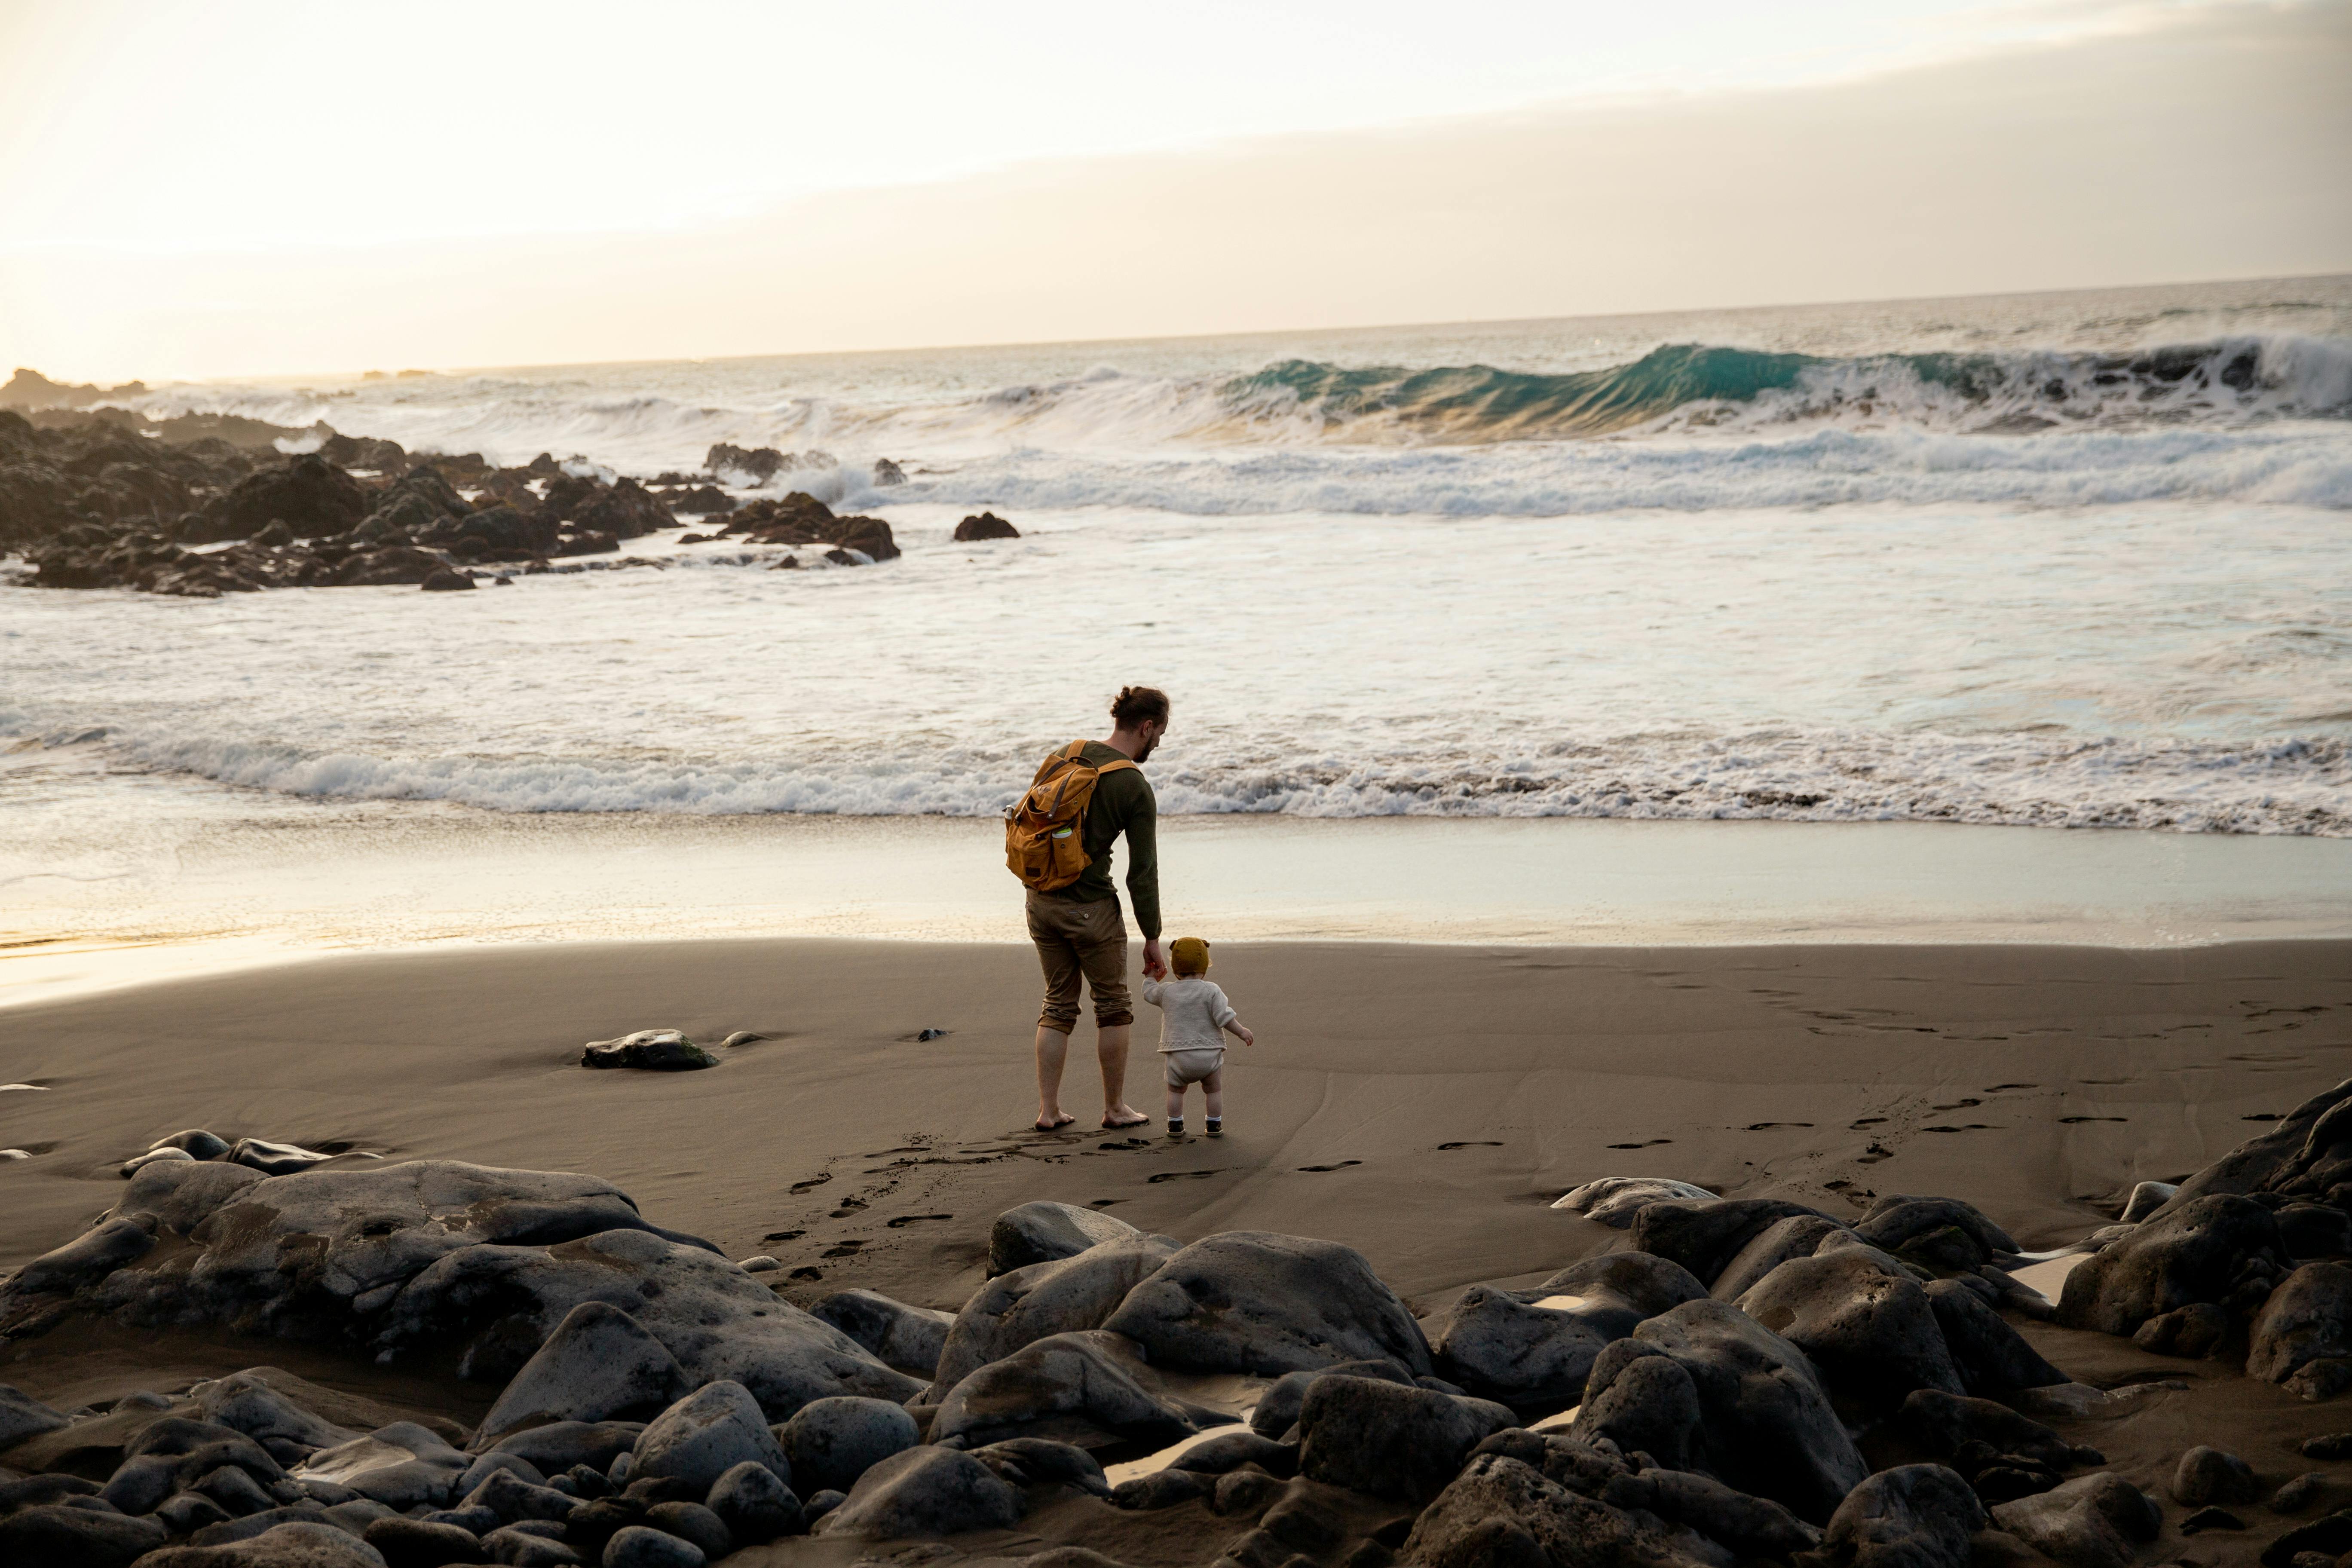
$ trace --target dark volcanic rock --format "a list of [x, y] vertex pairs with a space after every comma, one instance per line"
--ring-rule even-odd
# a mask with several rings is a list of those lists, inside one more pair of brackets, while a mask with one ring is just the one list
[[2306, 1398], [2327, 1398], [2352, 1385], [2352, 1265], [2332, 1261], [2307, 1263], [2288, 1276], [2268, 1298], [2253, 1319], [2246, 1369], [2248, 1375], [2284, 1384]]
[[1736, 1300], [1783, 1262], [1813, 1256], [1827, 1237], [1851, 1233], [1837, 1222], [1819, 1215], [1793, 1215], [1775, 1221], [1758, 1232], [1726, 1264], [1708, 1291], [1717, 1300]]
[[1682, 1568], [1707, 1560], [1683, 1550], [1659, 1521], [1645, 1520], [1566, 1488], [1520, 1460], [1492, 1452], [1475, 1457], [1417, 1519], [1399, 1554], [1402, 1562], [1430, 1568]]
[[1640, 1177], [1605, 1177], [1588, 1182], [1569, 1192], [1550, 1205], [1551, 1208], [1581, 1214], [1593, 1220], [1621, 1229], [1630, 1226], [1640, 1211], [1653, 1203], [1663, 1201], [1713, 1202], [1717, 1194], [1694, 1184], [1664, 1178]]
[[608, 535], [616, 540], [630, 539], [675, 525], [676, 519], [663, 503], [633, 479], [625, 477], [609, 486], [594, 479], [565, 475], [550, 481], [539, 509], [538, 517], [580, 534]]
[[688, 1393], [685, 1373], [667, 1349], [625, 1311], [599, 1300], [573, 1308], [510, 1382], [480, 1424], [481, 1440], [490, 1442], [515, 1430], [557, 1421], [596, 1422], [613, 1418], [650, 1418]]
[[473, 580], [465, 574], [448, 566], [442, 566], [425, 577], [420, 585], [426, 592], [449, 591], [471, 591], [475, 586]]
[[2248, 1198], [2213, 1194], [2168, 1204], [2154, 1217], [2111, 1242], [2067, 1275], [2056, 1317], [2065, 1326], [2128, 1336], [2149, 1318], [2200, 1301], [2249, 1310], [2267, 1296], [2283, 1263], [2277, 1228], [2270, 1209]]
[[872, 1291], [851, 1289], [825, 1298], [810, 1309], [813, 1315], [843, 1331], [888, 1365], [935, 1375], [956, 1315], [931, 1309], [910, 1306]]
[[204, 510], [212, 538], [250, 538], [274, 521], [283, 521], [296, 536], [311, 538], [344, 532], [369, 512], [368, 493], [345, 472], [314, 453], [292, 458], [282, 467], [259, 470], [242, 480]]
[[999, 1214], [991, 1229], [988, 1269], [992, 1277], [1033, 1265], [1072, 1257], [1097, 1244], [1143, 1235], [1137, 1227], [1099, 1210], [1040, 1199]]
[[964, 517], [953, 531], [953, 541], [966, 542], [1021, 537], [1017, 528], [991, 511]]
[[2021, 1458], [2052, 1470], [2064, 1468], [2074, 1462], [2073, 1447], [2053, 1429], [1991, 1400], [1923, 1389], [1912, 1393], [1904, 1402], [1895, 1422], [1906, 1436], [1938, 1460], [1952, 1461], [1973, 1445], [1981, 1445], [1987, 1452]]
[[2191, 1508], [2212, 1504], [2243, 1504], [2257, 1501], [2262, 1490], [2251, 1467], [2239, 1457], [2200, 1444], [2182, 1453], [2169, 1488], [2176, 1501]]
[[1213, 1236], [1181, 1249], [1132, 1291], [1103, 1326], [1143, 1344], [1153, 1363], [1207, 1372], [1287, 1373], [1364, 1359], [1394, 1358], [1420, 1376], [1432, 1371], [1427, 1345], [1416, 1320], [1357, 1251], [1332, 1242], [1238, 1230]]
[[1131, 1340], [1101, 1330], [1052, 1335], [978, 1369], [960, 1381], [941, 1402], [929, 1427], [934, 1444], [960, 1438], [973, 1446], [1013, 1434], [1011, 1428], [1049, 1417], [1076, 1416], [1102, 1430], [1157, 1444], [1172, 1443], [1223, 1417], [1170, 1396]]
[[1328, 1368], [1286, 1373], [1263, 1393], [1250, 1415], [1252, 1431], [1271, 1439], [1281, 1439], [1296, 1426], [1307, 1388], [1321, 1377], [1341, 1375], [1375, 1378], [1405, 1386], [1419, 1386], [1412, 1373], [1400, 1363], [1383, 1358], [1339, 1363]]
[[1820, 1215], [1804, 1205], [1780, 1199], [1669, 1199], [1647, 1204], [1637, 1212], [1632, 1223], [1632, 1248], [1671, 1259], [1710, 1286], [1749, 1241], [1775, 1222], [1793, 1215]]
[[952, 1534], [967, 1530], [1008, 1528], [1022, 1517], [1022, 1494], [971, 1454], [926, 1445], [903, 1452], [869, 1468], [844, 1501], [825, 1516], [819, 1532], [878, 1539]]
[[2055, 1385], [2071, 1380], [2042, 1356], [1979, 1293], [1956, 1280], [1937, 1280], [1924, 1289], [1965, 1390], [1972, 1394], [1997, 1394], [2022, 1388]]
[[1956, 1473], [1941, 1465], [1909, 1465], [1872, 1474], [1841, 1502], [1825, 1528], [1821, 1551], [1808, 1562], [1822, 1568], [1969, 1568], [1973, 1535], [1987, 1524], [1986, 1513], [1974, 1490]]
[[740, 474], [752, 485], [764, 484], [787, 465], [786, 455], [772, 447], [746, 448], [722, 442], [709, 447], [704, 463], [705, 468], [714, 474]]
[[801, 1408], [776, 1434], [790, 1462], [793, 1483], [802, 1491], [834, 1489], [847, 1492], [865, 1471], [879, 1461], [917, 1445], [922, 1436], [914, 1418], [901, 1405], [886, 1401], [853, 1396], [835, 1396], [814, 1401]]
[[1464, 1460], [1479, 1442], [1513, 1423], [1508, 1412], [1496, 1405], [1373, 1379], [1331, 1376], [1317, 1379], [1307, 1389], [1300, 1414], [1299, 1472], [1307, 1478], [1378, 1497], [1417, 1502], [1435, 1497], [1461, 1469]]
[[2352, 1196], [2352, 1079], [2305, 1101], [2268, 1131], [2242, 1144], [2180, 1184], [2177, 1192], [2151, 1218], [2166, 1217], [2209, 1195], [2272, 1193], [2291, 1197], [2325, 1198], [2341, 1186]]
[[647, 1426], [635, 1446], [632, 1476], [638, 1479], [677, 1478], [686, 1482], [697, 1497], [706, 1494], [735, 1465], [751, 1461], [766, 1467], [789, 1487], [793, 1479], [790, 1464], [752, 1394], [740, 1384], [722, 1379], [705, 1385], [671, 1406]]
[[753, 543], [799, 545], [829, 544], [860, 552], [877, 562], [896, 558], [901, 553], [886, 521], [867, 517], [836, 517], [826, 505], [803, 491], [793, 491], [780, 499], [763, 499], [744, 504], [730, 515], [723, 536]]
[[1099, 1328], [1136, 1286], [1155, 1272], [1178, 1248], [1173, 1239], [1131, 1232], [1068, 1257], [998, 1274], [971, 1297], [955, 1318], [938, 1357], [931, 1398], [943, 1399], [964, 1376], [1036, 1341], [1059, 1333]]
[[782, 1536], [801, 1533], [805, 1529], [801, 1503], [793, 1491], [762, 1464], [746, 1460], [725, 1472], [709, 1490], [705, 1504], [718, 1516], [739, 1545], [758, 1545]]
[[2161, 1513], [2153, 1501], [2120, 1476], [2104, 1471], [2069, 1481], [2050, 1491], [1998, 1505], [1991, 1510], [1995, 1523], [2069, 1568], [2124, 1568], [2133, 1561], [2138, 1544], [2154, 1540], [2161, 1528]]
[[448, 570], [448, 563], [436, 553], [404, 544], [390, 544], [348, 556], [334, 572], [332, 585], [351, 586], [421, 584], [436, 574]]
[[47, 1568], [125, 1568], [143, 1555], [165, 1545], [166, 1528], [156, 1520], [88, 1510], [60, 1503], [25, 1508], [0, 1520], [0, 1561]]
[[1914, 1279], [1889, 1266], [1874, 1248], [1857, 1247], [1786, 1261], [1741, 1297], [1738, 1304], [1749, 1317], [1801, 1349], [1832, 1386], [1853, 1397], [1885, 1405], [1896, 1405], [1914, 1389], [1927, 1388], [1957, 1394], [1964, 1388], [1928, 1297]]

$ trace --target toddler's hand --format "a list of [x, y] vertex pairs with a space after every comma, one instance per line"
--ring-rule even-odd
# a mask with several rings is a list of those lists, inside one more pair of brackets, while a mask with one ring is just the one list
[[1244, 1026], [1236, 1026], [1235, 1032], [1238, 1037], [1245, 1047], [1255, 1047], [1255, 1037], [1254, 1032]]

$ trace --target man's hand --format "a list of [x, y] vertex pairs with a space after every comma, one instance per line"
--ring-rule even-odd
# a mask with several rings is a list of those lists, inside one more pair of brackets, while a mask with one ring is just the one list
[[1143, 967], [1145, 974], [1155, 981], [1164, 980], [1168, 972], [1160, 943], [1158, 939], [1150, 939], [1144, 944]]

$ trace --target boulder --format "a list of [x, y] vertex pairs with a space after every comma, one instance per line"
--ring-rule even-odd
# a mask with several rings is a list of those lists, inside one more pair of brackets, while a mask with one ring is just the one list
[[802, 1506], [794, 1492], [765, 1465], [747, 1460], [730, 1468], [714, 1483], [706, 1498], [706, 1506], [720, 1520], [737, 1543], [747, 1547], [804, 1531]]
[[956, 527], [952, 537], [956, 542], [964, 542], [1020, 538], [1019, 531], [1011, 523], [991, 512], [965, 516]]
[[2217, 1194], [2172, 1201], [2149, 1220], [2110, 1242], [2067, 1274], [2055, 1320], [2064, 1326], [2128, 1336], [2148, 1319], [2196, 1302], [2252, 1304], [2266, 1295], [2283, 1260], [2277, 1229], [2271, 1209], [2248, 1198]]
[[385, 1559], [364, 1541], [333, 1525], [319, 1522], [283, 1523], [256, 1537], [227, 1545], [169, 1547], [140, 1559], [141, 1568], [386, 1568]]
[[341, 533], [359, 521], [369, 511], [368, 492], [341, 469], [313, 453], [290, 458], [280, 467], [259, 468], [209, 502], [204, 510], [211, 533], [217, 538], [248, 538], [260, 532], [275, 521], [283, 521], [292, 534], [306, 538]]
[[609, 1539], [602, 1557], [604, 1568], [702, 1568], [708, 1559], [698, 1546], [650, 1526], [632, 1525], [619, 1530]]
[[1419, 1568], [1687, 1568], [1709, 1559], [1681, 1550], [1661, 1521], [1641, 1518], [1566, 1488], [1522, 1461], [1502, 1454], [1487, 1453], [1475, 1457], [1415, 1520], [1398, 1556]]
[[307, 1149], [298, 1145], [245, 1137], [237, 1141], [225, 1156], [229, 1162], [260, 1171], [266, 1175], [285, 1175], [306, 1170], [336, 1157], [332, 1154]]
[[1103, 1431], [1156, 1444], [1170, 1444], [1224, 1417], [1170, 1396], [1134, 1342], [1111, 1331], [1089, 1331], [1051, 1336], [977, 1370], [961, 1381], [940, 1405], [930, 1426], [930, 1442], [977, 1446], [1012, 1433], [1018, 1426], [1052, 1416], [1075, 1416]]
[[611, 1040], [589, 1042], [583, 1048], [580, 1066], [593, 1068], [625, 1068], [656, 1071], [694, 1070], [717, 1066], [719, 1058], [674, 1029], [640, 1030]]
[[645, 1429], [644, 1423], [610, 1421], [606, 1422], [558, 1422], [518, 1431], [497, 1441], [489, 1452], [512, 1454], [529, 1462], [543, 1475], [562, 1474], [583, 1464], [603, 1472], [622, 1454], [630, 1453]]
[[1534, 1289], [1537, 1303], [1558, 1297], [1573, 1297], [1573, 1302], [1557, 1306], [1612, 1338], [1623, 1337], [1639, 1322], [1688, 1300], [1706, 1297], [1707, 1288], [1679, 1264], [1639, 1251], [1619, 1251], [1587, 1259], [1558, 1271]]
[[1621, 1452], [1646, 1452], [1660, 1464], [1677, 1469], [1693, 1468], [1706, 1449], [1705, 1414], [1695, 1378], [1682, 1362], [1652, 1346], [1622, 1341], [1598, 1359], [1570, 1430], [1571, 1437], [1589, 1444], [1605, 1441]]
[[[2275, 1213], [2283, 1249], [2291, 1260], [2305, 1260], [2342, 1257], [2352, 1252], [2352, 1215], [2335, 1205], [2312, 1202], [2299, 1202], [2284, 1205]], [[2352, 1194], [2338, 1194], [2352, 1201]]]
[[1296, 1474], [1299, 1455], [1297, 1444], [1278, 1442], [1250, 1430], [1237, 1430], [1223, 1434], [1189, 1447], [1170, 1462], [1170, 1468], [1203, 1475], [1222, 1475], [1245, 1465], [1254, 1466], [1275, 1477], [1286, 1479]]
[[913, 1416], [901, 1405], [886, 1401], [853, 1396], [835, 1396], [810, 1402], [776, 1431], [795, 1484], [804, 1490], [837, 1489], [846, 1493], [871, 1465], [916, 1445], [923, 1436]]
[[872, 1291], [851, 1289], [825, 1298], [810, 1309], [812, 1315], [844, 1331], [887, 1365], [935, 1375], [944, 1347], [957, 1315], [931, 1309], [910, 1306]]
[[988, 1268], [992, 1277], [1033, 1265], [1069, 1258], [1098, 1244], [1142, 1235], [1136, 1227], [1100, 1210], [1042, 1200], [1019, 1205], [998, 1215], [991, 1229]]
[[427, 575], [419, 585], [424, 592], [472, 591], [476, 585], [472, 578], [462, 571], [444, 565]]
[[686, 1374], [667, 1348], [624, 1310], [593, 1300], [572, 1308], [506, 1387], [480, 1424], [480, 1439], [489, 1442], [520, 1428], [557, 1421], [596, 1422], [612, 1418], [646, 1420], [672, 1405], [689, 1390]]
[[0, 1314], [26, 1298], [69, 1293], [104, 1279], [113, 1271], [144, 1256], [154, 1246], [157, 1223], [152, 1215], [122, 1215], [101, 1223], [75, 1240], [33, 1259], [14, 1274], [0, 1289]]
[[467, 1510], [486, 1510], [505, 1524], [523, 1521], [565, 1521], [582, 1503], [568, 1493], [531, 1482], [509, 1468], [494, 1469], [462, 1497], [459, 1507]]
[[646, 1512], [646, 1525], [692, 1544], [709, 1560], [715, 1561], [730, 1553], [735, 1546], [733, 1535], [722, 1520], [709, 1508], [698, 1502], [672, 1501], [653, 1505]]
[[1630, 1226], [1641, 1209], [1652, 1203], [1665, 1200], [1712, 1201], [1717, 1195], [1705, 1188], [1675, 1180], [1645, 1177], [1607, 1177], [1587, 1182], [1566, 1194], [1549, 1206], [1554, 1209], [1580, 1214], [1592, 1220], [1621, 1229]]
[[2179, 1192], [2179, 1184], [2155, 1181], [2142, 1181], [2136, 1184], [2129, 1194], [2119, 1219], [2122, 1223], [2137, 1224], [2147, 1218], [2174, 1196]]
[[187, 1236], [215, 1210], [243, 1189], [262, 1179], [261, 1173], [247, 1166], [216, 1163], [214, 1156], [198, 1156], [197, 1163], [144, 1165], [131, 1177], [114, 1212], [119, 1215], [143, 1213], [154, 1215], [163, 1228], [178, 1236]]
[[1780, 1199], [1664, 1199], [1643, 1205], [1632, 1221], [1631, 1245], [1634, 1249], [1672, 1259], [1710, 1287], [1745, 1246], [1775, 1222], [1797, 1214], [1825, 1217], [1805, 1205]]
[[1522, 1407], [1572, 1403], [1580, 1395], [1594, 1359], [1605, 1344], [1629, 1334], [1641, 1321], [1707, 1293], [1694, 1277], [1674, 1262], [1638, 1252], [1611, 1253], [1571, 1266], [1533, 1289], [1508, 1291], [1476, 1286], [1425, 1324], [1438, 1373], [1473, 1393]]
[[2175, 1501], [2192, 1509], [2210, 1504], [2245, 1504], [2258, 1500], [2262, 1489], [2250, 1465], [2236, 1456], [2201, 1444], [2185, 1451], [2177, 1464], [2169, 1488]]
[[331, 584], [347, 586], [394, 585], [418, 585], [435, 574], [447, 569], [448, 564], [438, 553], [403, 543], [386, 543], [347, 556], [335, 570]]
[[905, 483], [907, 476], [899, 464], [887, 458], [876, 458], [872, 468], [872, 484], [877, 488], [887, 488]]
[[1407, 1386], [1416, 1386], [1416, 1379], [1402, 1363], [1384, 1359], [1342, 1363], [1328, 1368], [1285, 1374], [1262, 1393], [1250, 1415], [1250, 1426], [1255, 1434], [1273, 1439], [1282, 1439], [1297, 1424], [1307, 1387], [1324, 1376], [1344, 1375], [1376, 1378]]
[[1838, 1505], [1826, 1526], [1819, 1552], [1806, 1561], [1819, 1568], [1968, 1568], [1972, 1560], [1972, 1538], [1988, 1521], [1977, 1493], [1959, 1475], [1939, 1464], [1899, 1466], [1867, 1477]]
[[1067, 1257], [997, 1274], [968, 1300], [955, 1318], [939, 1353], [930, 1399], [940, 1401], [967, 1374], [1043, 1338], [1101, 1327], [1131, 1291], [1177, 1252], [1174, 1240], [1130, 1232]]
[[2161, 1528], [2161, 1513], [2152, 1500], [2119, 1476], [2104, 1471], [2068, 1481], [2049, 1491], [1997, 1505], [1992, 1510], [1994, 1523], [2068, 1568], [2128, 1568], [2138, 1544], [2155, 1540]]
[[1717, 1300], [1735, 1300], [1782, 1263], [1797, 1258], [1812, 1257], [1826, 1237], [1848, 1233], [1845, 1227], [1822, 1215], [1793, 1215], [1773, 1222], [1759, 1231], [1727, 1263], [1709, 1291]]
[[1919, 1447], [1939, 1460], [1950, 1461], [1975, 1444], [1995, 1454], [2022, 1458], [2049, 1469], [2062, 1469], [2074, 1461], [2072, 1447], [2055, 1430], [1992, 1400], [1923, 1389], [1907, 1395], [1896, 1415], [1896, 1426]]
[[63, 1427], [68, 1424], [68, 1417], [11, 1385], [0, 1384], [0, 1452], [31, 1437]]
[[2016, 1254], [2021, 1249], [2011, 1237], [1975, 1207], [1958, 1199], [1890, 1194], [1877, 1199], [1853, 1228], [1869, 1243], [1891, 1253], [1904, 1255], [1906, 1248], [1948, 1230], [1957, 1230], [1966, 1241], [1966, 1259], [1944, 1263], [1944, 1267], [1973, 1268], [1990, 1261], [1995, 1254]]
[[2246, 1369], [2249, 1376], [2294, 1386], [2298, 1375], [2308, 1373], [2296, 1391], [2311, 1397], [2324, 1397], [2319, 1389], [2339, 1392], [2347, 1380], [2315, 1363], [2352, 1358], [2352, 1265], [2332, 1261], [2306, 1263], [2289, 1275], [2270, 1295], [2252, 1320]]
[[328, 1482], [403, 1511], [421, 1504], [436, 1508], [447, 1506], [472, 1458], [449, 1445], [432, 1430], [414, 1423], [394, 1423], [346, 1443], [315, 1452], [291, 1473], [296, 1480]]
[[1434, 1498], [1453, 1479], [1474, 1447], [1490, 1435], [1514, 1424], [1511, 1415], [1498, 1406], [1375, 1379], [1332, 1376], [1317, 1379], [1308, 1388], [1299, 1415], [1298, 1473], [1311, 1479], [1384, 1499], [1418, 1503]]
[[1964, 1388], [1972, 1394], [1997, 1394], [2020, 1389], [2065, 1384], [2069, 1378], [2037, 1352], [1979, 1292], [1958, 1280], [1938, 1280], [1925, 1286], [1925, 1293]]
[[[1627, 1512], [1642, 1511], [1697, 1532], [1745, 1559], [1783, 1560], [1822, 1544], [1822, 1531], [1799, 1520], [1781, 1505], [1740, 1492], [1709, 1477], [1654, 1467], [1609, 1477], [1597, 1494], [1601, 1501]], [[1578, 1481], [1569, 1479], [1564, 1467], [1553, 1466], [1564, 1473], [1547, 1476], [1576, 1489]], [[1575, 1468], [1587, 1469], [1589, 1459]]]
[[1272, 1374], [1327, 1366], [1351, 1360], [1391, 1358], [1419, 1375], [1432, 1371], [1427, 1344], [1412, 1315], [1354, 1249], [1326, 1241], [1246, 1231], [1217, 1234], [1183, 1248], [1132, 1290], [1103, 1327], [1141, 1343], [1153, 1363], [1198, 1371]]
[[1862, 1401], [1892, 1407], [1918, 1387], [1959, 1394], [1964, 1389], [1929, 1299], [1916, 1280], [1887, 1264], [1873, 1248], [1860, 1247], [1790, 1259], [1739, 1298], [1738, 1305], [1748, 1316], [1803, 1351], [1831, 1386]]
[[729, 1469], [746, 1461], [762, 1464], [788, 1487], [793, 1478], [789, 1463], [753, 1394], [740, 1384], [722, 1380], [707, 1384], [673, 1405], [649, 1425], [634, 1447], [633, 1476], [639, 1478], [674, 1477], [689, 1484], [698, 1495], [706, 1494]]
[[897, 1455], [869, 1468], [843, 1501], [824, 1515], [820, 1533], [875, 1539], [947, 1535], [970, 1530], [1008, 1528], [1018, 1521], [1023, 1510], [1023, 1495], [972, 1454], [925, 1445]]
[[362, 1435], [358, 1431], [338, 1425], [299, 1405], [250, 1371], [197, 1384], [190, 1390], [200, 1417], [235, 1430], [267, 1445], [275, 1439], [313, 1450], [348, 1442]]
[[2161, 1219], [2210, 1196], [2268, 1193], [2288, 1197], [2325, 1198], [2340, 1186], [2352, 1183], [2352, 1079], [2308, 1099], [2263, 1133], [2237, 1146], [2219, 1160], [2183, 1181], [2175, 1194], [2149, 1218]]
[[166, 1528], [156, 1520], [85, 1509], [60, 1502], [24, 1508], [0, 1519], [0, 1561], [49, 1568], [124, 1568], [166, 1542]]

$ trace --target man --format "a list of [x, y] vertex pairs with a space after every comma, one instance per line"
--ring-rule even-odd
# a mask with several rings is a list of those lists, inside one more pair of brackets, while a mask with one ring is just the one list
[[[1075, 883], [1050, 891], [1028, 890], [1025, 919], [1045, 976], [1045, 994], [1037, 1031], [1038, 1131], [1053, 1131], [1076, 1120], [1059, 1107], [1060, 1082], [1077, 1015], [1081, 978], [1093, 997], [1105, 1106], [1102, 1127], [1114, 1130], [1143, 1125], [1150, 1119], [1122, 1098], [1132, 1022], [1126, 964], [1127, 928], [1113, 882], [1112, 851], [1122, 833], [1128, 843], [1127, 888], [1143, 937], [1145, 973], [1164, 978], [1156, 852], [1156, 799], [1140, 768], [1122, 766], [1100, 775], [1085, 816], [1082, 843], [1089, 863]], [[1165, 732], [1170, 716], [1169, 698], [1156, 688], [1124, 687], [1109, 710], [1115, 727], [1108, 741], [1087, 742], [1080, 755], [1091, 764], [1146, 762]]]

